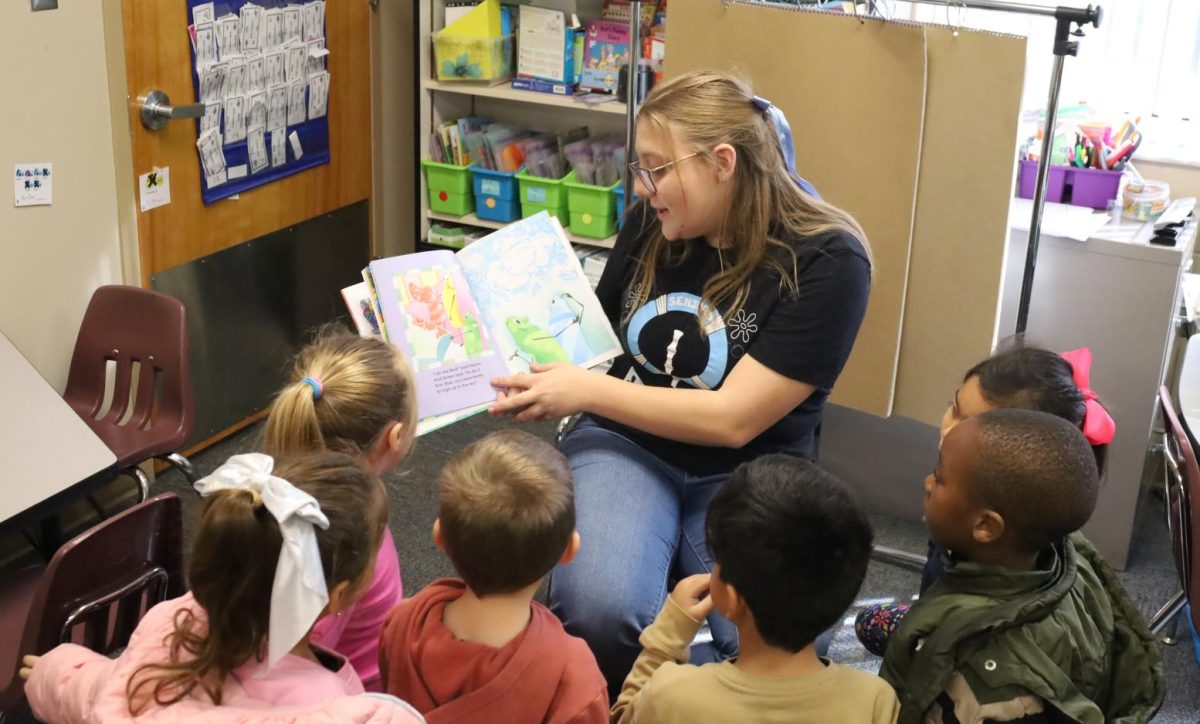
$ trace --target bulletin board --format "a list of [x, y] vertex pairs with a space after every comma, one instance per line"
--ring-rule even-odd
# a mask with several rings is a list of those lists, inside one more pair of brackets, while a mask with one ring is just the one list
[[206, 105], [204, 116], [197, 120], [197, 149], [199, 158], [201, 195], [206, 205], [330, 161], [328, 100], [330, 95], [330, 75], [327, 68], [325, 1], [267, 0], [186, 0], [191, 41], [192, 80], [197, 99]]
[[850, 16], [778, 6], [761, 6], [700, 0], [671, 4], [669, 20], [672, 30], [665, 61], [667, 77], [707, 68], [732, 72], [750, 80], [754, 91], [785, 111], [795, 139], [798, 172], [813, 183], [825, 199], [850, 212], [865, 229], [873, 256], [872, 290], [867, 314], [850, 359], [830, 399], [834, 402], [885, 417], [892, 409], [915, 213], [926, 93], [926, 40], [923, 26], [858, 20]]

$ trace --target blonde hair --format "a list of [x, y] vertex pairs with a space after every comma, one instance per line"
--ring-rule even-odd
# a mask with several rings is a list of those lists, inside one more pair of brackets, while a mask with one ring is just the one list
[[[799, 189], [788, 171], [772, 121], [752, 103], [754, 95], [748, 83], [730, 75], [713, 71], [692, 71], [655, 87], [638, 113], [638, 121], [652, 124], [673, 144], [672, 128], [678, 130], [679, 139], [712, 163], [711, 150], [721, 144], [730, 144], [737, 152], [731, 203], [720, 226], [719, 239], [731, 243], [721, 249], [723, 269], [706, 281], [701, 296], [713, 308], [726, 307], [726, 315], [737, 313], [747, 299], [751, 274], [763, 265], [778, 275], [787, 292], [797, 293], [796, 253], [791, 239], [807, 240], [835, 231], [855, 237], [870, 256], [866, 233], [850, 214]], [[658, 266], [680, 263], [687, 252], [666, 241], [657, 220], [640, 260], [640, 273], [627, 314], [632, 314], [651, 297]], [[768, 253], [775, 247], [790, 252], [790, 269], [775, 255]]]
[[444, 466], [439, 481], [439, 524], [445, 549], [459, 575], [477, 596], [516, 592], [546, 576], [562, 556], [575, 529], [575, 512], [570, 465], [564, 456], [549, 443], [525, 432], [511, 429], [494, 432], [464, 449]]
[[[361, 456], [369, 451], [382, 432], [395, 422], [404, 423], [410, 431], [415, 424], [416, 403], [412, 369], [399, 350], [377, 338], [360, 338], [339, 325], [331, 324], [319, 329], [314, 340], [297, 355], [288, 384], [277, 395], [271, 406], [265, 428], [265, 451], [274, 456], [325, 449]], [[322, 389], [318, 398], [316, 388], [305, 382], [306, 378], [315, 379]]]
[[[258, 494], [242, 489], [219, 490], [205, 500], [188, 569], [189, 586], [206, 619], [202, 621], [191, 609], [181, 609], [175, 614], [172, 633], [167, 636], [168, 660], [141, 665], [126, 682], [126, 702], [131, 715], [138, 716], [152, 703], [165, 707], [184, 699], [198, 688], [216, 705], [222, 705], [223, 685], [230, 673], [250, 660], [264, 660], [269, 627], [271, 597], [282, 540], [279, 525]], [[345, 581], [356, 582], [363, 578], [380, 545], [388, 517], [388, 499], [379, 479], [364, 470], [352, 456], [323, 451], [280, 461], [273, 472], [314, 497], [329, 520], [329, 528], [314, 528], [326, 582], [330, 588]]]

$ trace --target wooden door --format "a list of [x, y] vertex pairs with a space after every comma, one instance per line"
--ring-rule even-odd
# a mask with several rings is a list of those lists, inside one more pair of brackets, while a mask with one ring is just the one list
[[[201, 259], [209, 270], [225, 256], [263, 247], [247, 241], [278, 238], [325, 223], [324, 238], [355, 243], [356, 267], [338, 270], [338, 287], [349, 284], [366, 258], [368, 241], [366, 227], [354, 229], [354, 240], [337, 238], [343, 233], [333, 212], [351, 207], [369, 207], [372, 193], [371, 25], [374, 20], [370, 0], [330, 0], [325, 3], [325, 31], [330, 88], [328, 102], [329, 162], [206, 205], [201, 196], [201, 168], [196, 146], [198, 129], [195, 120], [173, 120], [157, 131], [142, 126], [137, 98], [156, 88], [166, 92], [174, 106], [196, 103], [188, 27], [192, 16], [186, 0], [121, 0], [133, 179], [162, 166], [170, 169], [170, 204], [136, 214], [141, 285], [174, 293], [161, 282]], [[281, 381], [284, 364], [306, 330], [270, 319], [253, 330], [235, 330], [243, 337], [232, 345], [221, 335], [235, 325], [206, 308], [203, 302], [228, 293], [226, 281], [209, 276], [196, 288], [188, 312], [192, 352], [191, 376], [198, 417], [189, 449], [198, 449], [263, 416], [271, 394]], [[288, 298], [279, 304], [312, 304], [305, 274], [293, 270], [286, 289], [262, 292]], [[328, 320], [338, 313], [329, 297], [337, 297], [335, 287], [332, 294], [324, 293], [318, 312], [306, 314], [304, 324]], [[286, 275], [287, 270], [269, 270], [267, 281]], [[269, 339], [256, 350], [250, 341], [256, 337]], [[230, 380], [244, 383], [240, 389], [228, 390]], [[249, 286], [267, 287], [262, 275]], [[310, 259], [309, 271], [322, 261]], [[254, 378], [249, 387], [241, 378]]]
[[138, 237], [142, 284], [148, 287], [151, 275], [371, 197], [372, 185], [370, 42], [371, 9], [368, 0], [332, 0], [326, 3], [326, 32], [331, 83], [329, 98], [330, 162], [242, 193], [238, 199], [222, 200], [206, 206], [201, 199], [196, 122], [177, 119], [158, 131], [147, 130], [140, 121], [136, 98], [152, 89], [163, 89], [175, 105], [195, 103], [188, 33], [189, 11], [185, 0], [122, 0], [122, 8], [134, 178], [157, 167], [170, 167], [171, 203], [138, 215]]

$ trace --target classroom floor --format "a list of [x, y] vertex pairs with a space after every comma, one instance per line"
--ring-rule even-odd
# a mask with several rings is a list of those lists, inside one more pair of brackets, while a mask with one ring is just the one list
[[[437, 509], [436, 478], [442, 464], [462, 447], [507, 423], [480, 415], [421, 438], [400, 472], [386, 479], [392, 504], [391, 528], [399, 550], [406, 596], [412, 594], [435, 579], [454, 575], [450, 564], [432, 543], [430, 531]], [[1152, 495], [1140, 512], [1128, 569], [1121, 578], [1143, 614], [1149, 617], [1178, 590], [1160, 499]], [[872, 561], [861, 595], [836, 632], [829, 656], [839, 662], [876, 672], [880, 660], [864, 651], [853, 634], [853, 616], [861, 606], [880, 601], [910, 599], [918, 591], [919, 571]], [[1200, 667], [1193, 656], [1191, 642], [1184, 636], [1177, 645], [1162, 648], [1168, 676], [1167, 700], [1154, 721], [1169, 724], [1193, 724], [1200, 720]], [[877, 544], [913, 552], [924, 552], [927, 537], [922, 524], [873, 515]], [[257, 424], [192, 458], [200, 474], [206, 474], [233, 454], [256, 450], [262, 427]], [[172, 470], [160, 475], [152, 491], [175, 491], [183, 498], [185, 515], [185, 540], [189, 540], [199, 501], [180, 474]], [[524, 426], [526, 430], [550, 439], [555, 428], [550, 424]], [[896, 481], [900, 484], [912, 483], [915, 492], [919, 487], [911, 481]]]

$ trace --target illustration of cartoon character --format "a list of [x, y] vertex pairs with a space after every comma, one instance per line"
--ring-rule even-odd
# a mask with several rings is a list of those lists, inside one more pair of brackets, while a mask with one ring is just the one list
[[506, 321], [506, 326], [518, 349], [518, 355], [526, 359], [522, 352], [532, 358], [534, 363], [545, 364], [556, 362], [570, 362], [570, 358], [560, 344], [551, 334], [537, 326], [530, 323], [527, 316], [509, 317]]
[[381, 332], [373, 305], [367, 299], [360, 299], [360, 309], [364, 319], [368, 322], [374, 335], [380, 335]]
[[464, 318], [463, 331], [464, 345], [468, 356], [472, 357], [480, 355], [483, 351], [483, 344], [478, 323], [472, 315], [468, 314]]
[[593, 355], [584, 337], [581, 324], [584, 305], [567, 292], [554, 295], [549, 304], [549, 331], [568, 355], [571, 361], [577, 364], [584, 362]]

